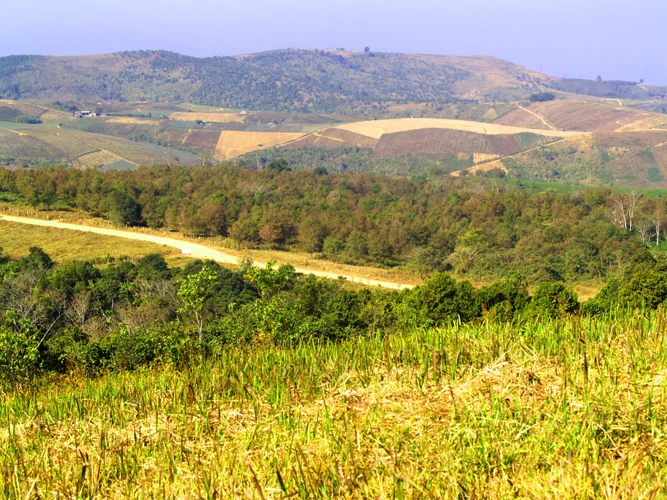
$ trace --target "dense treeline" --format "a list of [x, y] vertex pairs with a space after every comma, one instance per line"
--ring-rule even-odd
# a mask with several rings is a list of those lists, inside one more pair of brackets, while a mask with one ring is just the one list
[[[338, 341], [354, 337], [479, 320], [518, 322], [532, 318], [560, 318], [582, 312], [576, 294], [558, 282], [539, 285], [531, 297], [524, 280], [516, 273], [488, 287], [474, 289], [468, 281], [456, 281], [446, 273], [435, 274], [421, 286], [400, 292], [377, 289], [348, 290], [343, 282], [297, 275], [289, 264], [276, 269], [271, 261], [263, 269], [246, 262], [233, 271], [212, 262], [192, 261], [183, 268], [169, 268], [162, 256], [151, 254], [137, 260], [73, 261], [56, 264], [42, 249], [33, 246], [26, 257], [14, 261], [0, 254], [0, 378], [8, 383], [28, 379], [40, 370], [98, 372], [106, 370], [131, 369], [153, 362], [183, 363], [195, 356], [210, 355], [226, 346], [295, 345], [304, 342]], [[584, 314], [604, 313], [620, 306], [655, 309], [667, 300], [667, 266], [648, 260], [633, 264], [622, 278], [611, 280], [598, 296], [582, 305]]]
[[327, 174], [322, 168], [314, 172], [291, 172], [278, 161], [264, 171], [250, 171], [230, 166], [193, 168], [169, 167], [143, 168], [132, 172], [54, 169], [12, 171], [0, 170], [0, 192], [7, 192], [37, 207], [70, 207], [105, 217], [121, 227], [142, 225], [202, 236], [227, 236], [246, 246], [268, 246], [299, 249], [340, 261], [406, 267], [423, 275], [452, 269], [461, 275], [485, 279], [499, 279], [508, 271], [520, 272], [530, 283], [592, 279], [603, 280], [623, 272], [632, 262], [654, 252], [662, 237], [664, 201], [606, 190], [584, 190], [567, 194], [549, 192], [530, 194], [517, 187], [503, 188], [482, 179], [437, 180], [394, 178], [364, 174]]

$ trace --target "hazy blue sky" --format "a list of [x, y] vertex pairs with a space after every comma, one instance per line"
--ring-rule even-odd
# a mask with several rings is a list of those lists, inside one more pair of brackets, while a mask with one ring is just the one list
[[90, 0], [3, 0], [0, 12], [0, 54], [87, 54], [139, 49], [164, 49], [197, 56], [231, 55], [283, 48], [333, 48], [362, 49], [369, 45], [373, 51], [386, 51], [465, 55], [492, 55], [558, 76], [594, 78], [599, 74], [605, 79], [644, 80], [648, 83], [667, 84], [667, 0], [353, 0], [113, 0], [109, 2]]

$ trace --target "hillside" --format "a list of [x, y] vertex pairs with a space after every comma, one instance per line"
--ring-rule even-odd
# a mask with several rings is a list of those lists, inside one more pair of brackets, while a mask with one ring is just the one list
[[604, 98], [627, 99], [639, 100], [646, 99], [664, 98], [667, 93], [667, 87], [650, 86], [646, 85], [642, 82], [620, 81], [616, 80], [608, 81], [599, 80], [573, 79], [564, 78], [555, 80], [550, 86], [557, 90], [582, 95], [594, 96]]
[[[103, 103], [101, 115], [77, 119], [76, 113], [63, 111], [67, 106], [88, 109], [101, 108], [92, 102], [0, 101], [0, 163], [13, 167], [64, 164], [79, 168], [130, 169], [164, 163], [188, 165], [230, 161], [240, 166], [262, 169], [275, 160], [285, 161], [292, 170], [323, 168], [330, 172], [371, 172], [395, 175], [435, 175], [465, 171], [487, 175], [591, 185], [667, 188], [667, 116], [647, 110], [645, 106], [568, 98], [545, 102], [465, 105], [457, 102], [443, 106], [438, 118], [424, 114], [415, 117], [367, 120], [362, 116], [333, 114], [239, 111], [200, 105], [164, 103]], [[39, 124], [20, 123], [21, 116], [33, 116]]]
[[457, 99], [510, 100], [523, 98], [552, 81], [551, 77], [508, 62], [488, 57], [467, 57], [290, 49], [235, 57], [198, 58], [162, 51], [129, 52], [90, 56], [12, 56], [0, 58], [0, 99], [58, 99], [114, 101], [184, 102], [246, 109], [316, 112], [378, 112], [390, 102], [444, 102]]

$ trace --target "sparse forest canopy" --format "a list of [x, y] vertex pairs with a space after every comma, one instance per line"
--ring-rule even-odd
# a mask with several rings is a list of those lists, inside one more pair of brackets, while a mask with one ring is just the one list
[[595, 80], [575, 79], [562, 78], [557, 80], [551, 84], [551, 87], [560, 91], [606, 98], [639, 99], [664, 98], [667, 94], [667, 87], [659, 87], [642, 85], [635, 82], [610, 80], [606, 81], [599, 77]]
[[479, 178], [428, 181], [424, 178], [391, 178], [367, 174], [332, 174], [285, 170], [283, 162], [277, 161], [271, 169], [251, 171], [232, 166], [187, 168], [177, 167], [142, 168], [133, 172], [54, 169], [14, 171], [0, 170], [0, 190], [36, 207], [70, 207], [108, 218], [117, 226], [134, 225], [178, 231], [195, 236], [227, 236], [245, 247], [274, 247], [326, 254], [340, 262], [404, 267], [425, 276], [435, 271], [453, 269], [456, 273], [480, 279], [499, 279], [510, 271], [520, 272], [530, 283], [607, 279], [623, 273], [637, 261], [661, 259], [665, 205], [664, 198], [648, 199], [634, 193], [624, 193], [603, 189], [574, 191], [570, 194], [550, 192], [530, 194], [519, 187]]
[[[28, 56], [0, 58], [0, 98], [13, 99], [39, 98], [63, 100], [63, 89], [68, 89], [67, 97], [83, 101], [153, 101], [185, 102], [242, 109], [311, 112], [371, 113], [384, 103], [440, 102], [460, 99], [463, 92], [458, 88], [475, 87], [483, 77], [477, 73], [476, 62], [469, 67], [464, 59], [435, 56], [377, 53], [368, 49], [363, 53], [311, 50], [283, 50], [238, 57], [197, 58], [163, 51], [124, 52], [101, 57], [92, 66], [89, 59], [67, 58], [67, 64], [52, 64], [49, 57]], [[526, 98], [530, 92], [538, 89], [538, 77], [520, 67], [507, 64], [500, 71], [510, 70], [507, 74], [508, 82], [501, 78], [496, 87], [479, 91], [490, 99], [511, 100]], [[490, 58], [483, 63], [492, 66], [498, 64]]]

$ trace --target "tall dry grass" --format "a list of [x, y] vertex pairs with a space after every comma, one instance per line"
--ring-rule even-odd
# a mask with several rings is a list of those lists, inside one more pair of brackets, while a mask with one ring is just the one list
[[532, 322], [522, 325], [484, 323], [351, 340], [338, 344], [304, 345], [291, 349], [258, 346], [251, 349], [225, 349], [184, 369], [162, 367], [89, 379], [73, 375], [5, 393], [0, 404], [0, 491], [5, 498], [206, 498], [660, 498], [667, 488], [667, 408], [665, 398], [667, 367], [665, 316], [660, 312], [648, 315], [620, 314], [598, 319], [576, 319], [560, 322]]

